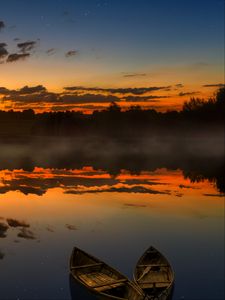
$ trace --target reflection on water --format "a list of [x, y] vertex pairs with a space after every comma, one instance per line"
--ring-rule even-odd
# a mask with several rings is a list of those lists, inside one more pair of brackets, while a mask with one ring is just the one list
[[[1, 299], [70, 299], [83, 300], [94, 299], [89, 293], [69, 280], [68, 265], [70, 254], [75, 245], [96, 256], [118, 269], [131, 279], [134, 267], [138, 259], [149, 246], [153, 245], [166, 255], [174, 268], [176, 283], [173, 299], [200, 299], [211, 300], [224, 298], [223, 282], [224, 274], [224, 244], [223, 240], [224, 230], [224, 178], [221, 177], [223, 162], [218, 155], [211, 155], [210, 163], [207, 155], [200, 158], [190, 154], [178, 157], [169, 156], [170, 160], [160, 153], [157, 160], [150, 154], [122, 156], [118, 155], [104, 157], [89, 157], [86, 164], [84, 158], [79, 160], [74, 149], [74, 157], [66, 151], [57, 149], [57, 160], [53, 152], [45, 154], [43, 148], [39, 157], [35, 151], [33, 161], [29, 151], [24, 159], [24, 146], [20, 145], [15, 155], [14, 147], [7, 146], [7, 150], [0, 153], [2, 159], [0, 163], [0, 257]], [[10, 162], [9, 157], [14, 158]]]

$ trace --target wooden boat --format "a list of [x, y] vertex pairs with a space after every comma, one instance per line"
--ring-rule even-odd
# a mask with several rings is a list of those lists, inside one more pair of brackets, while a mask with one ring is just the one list
[[165, 257], [157, 250], [153, 247], [150, 247], [143, 255], [139, 260], [136, 266], [134, 273], [134, 279], [137, 285], [143, 290], [144, 294], [148, 296], [149, 299], [165, 300], [169, 299], [172, 293], [174, 282], [174, 273], [169, 263]]
[[98, 259], [86, 253], [78, 248], [74, 248], [71, 256], [70, 263], [70, 271], [72, 276], [76, 281], [84, 286], [97, 296], [99, 299], [104, 300], [114, 299], [123, 300], [141, 300], [146, 299], [141, 289], [119, 272]]

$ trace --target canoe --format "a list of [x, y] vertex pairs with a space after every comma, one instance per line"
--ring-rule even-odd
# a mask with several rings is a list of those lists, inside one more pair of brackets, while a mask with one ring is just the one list
[[171, 266], [167, 260], [158, 250], [151, 246], [142, 256], [137, 263], [134, 273], [134, 280], [137, 285], [143, 290], [144, 294], [148, 296], [149, 299], [165, 300], [170, 299], [172, 293], [174, 282], [174, 273]]
[[98, 259], [80, 249], [75, 247], [73, 250], [70, 261], [70, 272], [73, 279], [77, 282], [84, 286], [90, 291], [96, 295], [98, 299], [105, 300], [115, 299], [122, 300], [140, 300], [147, 299], [144, 295], [140, 288], [119, 272]]

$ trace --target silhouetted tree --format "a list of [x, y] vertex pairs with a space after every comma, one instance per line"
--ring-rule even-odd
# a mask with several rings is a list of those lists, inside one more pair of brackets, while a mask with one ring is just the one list
[[196, 98], [191, 98], [190, 101], [184, 102], [183, 109], [184, 112], [191, 112], [200, 110], [205, 104], [206, 103], [204, 99]]

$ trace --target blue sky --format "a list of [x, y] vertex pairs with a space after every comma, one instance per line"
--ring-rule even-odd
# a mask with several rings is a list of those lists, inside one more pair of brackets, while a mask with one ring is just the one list
[[[41, 83], [56, 88], [60, 88], [67, 84], [72, 84], [114, 86], [123, 84], [130, 85], [145, 85], [151, 80], [154, 84], [166, 83], [168, 79], [179, 82], [180, 79], [191, 85], [192, 71], [196, 70], [193, 82], [199, 81], [200, 86], [204, 81], [208, 83], [221, 81], [223, 77], [224, 45], [224, 2], [220, 0], [138, 0], [46, 0], [41, 1], [19, 0], [12, 0], [1, 3], [0, 19], [6, 25], [0, 32], [0, 42], [8, 44], [7, 52], [12, 53], [17, 53], [17, 42], [36, 41], [36, 46], [29, 59], [11, 64], [6, 63], [0, 64], [0, 68], [4, 71], [5, 77], [0, 78], [5, 85], [8, 81], [9, 86]], [[150, 78], [138, 78], [121, 83], [120, 78], [122, 73], [144, 73], [149, 74]], [[46, 51], [54, 47], [54, 55], [46, 55]], [[69, 51], [76, 51], [76, 55], [72, 55], [68, 58], [65, 54]], [[35, 71], [31, 77], [31, 71]], [[175, 75], [177, 71], [177, 81]]]

